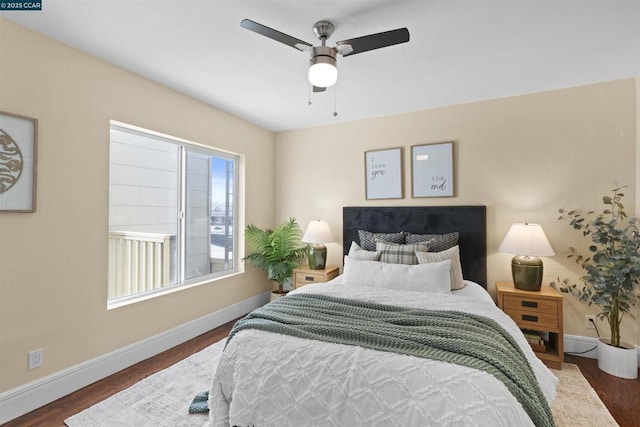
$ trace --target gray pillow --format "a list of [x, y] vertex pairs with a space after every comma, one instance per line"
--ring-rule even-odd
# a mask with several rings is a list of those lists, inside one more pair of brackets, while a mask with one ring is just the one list
[[412, 243], [429, 242], [429, 252], [440, 252], [452, 248], [458, 244], [459, 237], [459, 233], [455, 232], [444, 234], [415, 234], [406, 232], [405, 243]]
[[405, 242], [405, 235], [403, 232], [391, 233], [376, 233], [368, 231], [362, 230], [358, 230], [360, 245], [363, 249], [370, 251], [376, 251], [376, 242], [384, 242], [402, 244]]

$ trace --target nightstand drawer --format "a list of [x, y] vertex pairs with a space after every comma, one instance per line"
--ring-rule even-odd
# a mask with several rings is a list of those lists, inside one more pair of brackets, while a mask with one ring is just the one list
[[533, 297], [531, 298], [518, 295], [505, 295], [503, 302], [503, 310], [521, 310], [538, 313], [547, 313], [557, 315], [558, 311], [558, 302], [555, 300], [549, 300]]
[[559, 330], [558, 317], [556, 313], [544, 313], [533, 311], [528, 311], [509, 309], [504, 309], [504, 312], [510, 316], [515, 321], [518, 326], [525, 328], [545, 330]]
[[301, 267], [293, 270], [293, 284], [296, 289], [307, 284], [320, 283], [325, 283], [338, 276], [339, 272], [338, 267], [328, 267], [322, 270], [316, 270], [305, 267]]
[[295, 275], [294, 280], [297, 285], [301, 285], [305, 284], [325, 282], [326, 274], [323, 273], [319, 274], [310, 273], [305, 271], [306, 272], [296, 272]]

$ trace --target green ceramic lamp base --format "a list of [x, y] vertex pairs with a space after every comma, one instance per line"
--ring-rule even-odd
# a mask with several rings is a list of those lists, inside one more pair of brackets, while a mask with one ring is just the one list
[[315, 270], [324, 270], [326, 265], [327, 253], [327, 247], [323, 244], [310, 244], [309, 247], [308, 254], [309, 268]]
[[528, 291], [539, 291], [541, 288], [543, 272], [543, 264], [541, 259], [537, 257], [525, 256], [515, 256], [512, 260], [512, 272], [514, 287], [517, 289]]

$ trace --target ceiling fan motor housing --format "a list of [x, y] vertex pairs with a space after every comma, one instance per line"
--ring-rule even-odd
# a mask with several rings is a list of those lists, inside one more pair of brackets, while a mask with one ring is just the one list
[[337, 51], [335, 48], [323, 46], [312, 47], [311, 52], [310, 65], [324, 63], [332, 65], [335, 67], [337, 63], [336, 56], [337, 58]]

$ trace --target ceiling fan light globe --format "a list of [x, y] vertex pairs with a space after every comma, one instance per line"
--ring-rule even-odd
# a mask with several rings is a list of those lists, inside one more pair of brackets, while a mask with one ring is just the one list
[[317, 63], [310, 66], [308, 72], [308, 77], [309, 81], [313, 86], [320, 87], [329, 87], [334, 85], [337, 81], [338, 73], [337, 69], [334, 65], [326, 63]]

